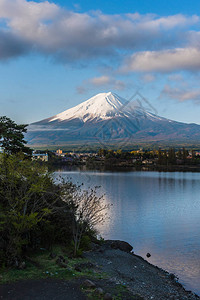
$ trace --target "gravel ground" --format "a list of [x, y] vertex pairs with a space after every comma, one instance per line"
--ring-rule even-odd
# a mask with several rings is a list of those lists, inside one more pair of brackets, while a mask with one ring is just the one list
[[105, 247], [100, 247], [97, 249], [86, 253], [83, 255], [95, 263], [101, 268], [102, 272], [105, 272], [109, 274], [112, 281], [123, 284], [128, 287], [129, 290], [133, 292], [133, 294], [137, 294], [141, 296], [145, 299], [164, 300], [164, 299], [185, 300], [189, 299], [194, 300], [200, 299], [199, 297], [191, 292], [187, 292], [180, 283], [179, 283], [167, 272], [163, 270], [152, 265], [142, 258], [138, 256], [131, 253], [127, 253], [118, 249], [105, 249]]
[[28, 280], [20, 281], [15, 283], [0, 285], [0, 299], [9, 300], [66, 300], [87, 300], [86, 296], [81, 292], [79, 284], [73, 283], [68, 281], [51, 279], [45, 279], [43, 280]]
[[[90, 271], [107, 273], [108, 276], [99, 279], [94, 276], [92, 280], [94, 294], [91, 299], [100, 299], [95, 292], [96, 289], [103, 289], [103, 295], [108, 293], [114, 296], [114, 299], [131, 300], [129, 299], [142, 300], [140, 299], [149, 300], [200, 300], [200, 297], [191, 292], [186, 291], [173, 275], [159, 268], [152, 265], [142, 258], [132, 253], [122, 251], [120, 247], [126, 247], [130, 252], [129, 246], [132, 248], [129, 244], [119, 241], [106, 241], [108, 242], [100, 246], [95, 244], [92, 251], [85, 252], [84, 255], [92, 263], [80, 263], [76, 268], [80, 273], [86, 267], [92, 269]], [[25, 280], [9, 284], [0, 285], [0, 299], [7, 300], [57, 300], [85, 300], [89, 298], [82, 293], [81, 287], [84, 286], [84, 282], [88, 278], [78, 277], [72, 281], [68, 281], [55, 279], [31, 280]], [[121, 298], [118, 297], [119, 289], [120, 289]], [[88, 293], [91, 293], [90, 287]], [[114, 244], [115, 249], [112, 248]]]

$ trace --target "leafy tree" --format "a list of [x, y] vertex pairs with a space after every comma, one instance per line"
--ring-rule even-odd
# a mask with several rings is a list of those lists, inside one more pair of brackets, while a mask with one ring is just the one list
[[188, 150], [185, 149], [185, 147], [183, 147], [183, 160], [186, 161], [187, 157], [189, 154]]
[[103, 204], [102, 198], [97, 197], [95, 190], [85, 191], [70, 182], [56, 181], [45, 166], [36, 161], [24, 159], [24, 154], [20, 153], [16, 155], [1, 153], [0, 156], [0, 267], [2, 264], [17, 265], [23, 258], [29, 249], [34, 250], [41, 247], [50, 248], [55, 244], [61, 244], [69, 247], [73, 242], [74, 250], [74, 254], [77, 255], [79, 248], [84, 237], [94, 236], [93, 228], [96, 224], [101, 222], [105, 215], [104, 210], [107, 206]]
[[98, 155], [101, 156], [105, 156], [107, 154], [107, 150], [103, 149], [99, 149], [98, 151]]
[[192, 159], [194, 162], [195, 158], [195, 152], [196, 151], [192, 150]]
[[161, 164], [162, 162], [162, 152], [160, 148], [158, 151], [158, 163]]
[[167, 157], [167, 152], [168, 151], [164, 150], [163, 156], [165, 163], [167, 163], [168, 155]]
[[176, 163], [176, 158], [175, 149], [174, 148], [170, 148], [168, 152], [168, 155], [169, 163], [174, 164]]
[[121, 158], [122, 157], [122, 153], [123, 153], [121, 149], [120, 149], [116, 151], [116, 156], [117, 158]]
[[115, 156], [115, 154], [113, 150], [108, 150], [108, 151], [105, 157], [106, 157], [106, 159], [114, 158]]
[[179, 149], [177, 155], [178, 159], [182, 159], [183, 157], [181, 150], [182, 149]]
[[16, 156], [11, 155], [1, 154], [0, 161], [0, 212], [0, 242], [3, 246], [4, 258], [9, 261], [16, 261], [22, 254], [24, 247], [33, 244], [32, 239], [36, 232], [39, 232], [39, 227], [42, 223], [47, 221], [46, 216], [50, 214], [52, 210], [53, 204], [57, 199], [56, 191], [51, 178], [44, 168], [37, 163], [30, 160], [24, 160], [24, 156], [20, 154]]
[[15, 154], [21, 152], [25, 153], [26, 154], [31, 155], [32, 151], [29, 147], [25, 146], [27, 142], [24, 139], [24, 133], [26, 133], [27, 129], [26, 130], [27, 125], [22, 124], [21, 126], [17, 124], [9, 118], [5, 116], [1, 116], [3, 117], [0, 117], [0, 146], [6, 154]]

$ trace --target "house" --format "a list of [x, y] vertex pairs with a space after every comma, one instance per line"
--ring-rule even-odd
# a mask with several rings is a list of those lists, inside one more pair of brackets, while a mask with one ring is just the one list
[[32, 156], [32, 160], [39, 160], [47, 162], [48, 160], [48, 154], [47, 153], [43, 154], [39, 153], [33, 153]]
[[61, 149], [57, 149], [59, 150], [56, 150], [56, 154], [57, 156], [61, 156], [63, 152]]

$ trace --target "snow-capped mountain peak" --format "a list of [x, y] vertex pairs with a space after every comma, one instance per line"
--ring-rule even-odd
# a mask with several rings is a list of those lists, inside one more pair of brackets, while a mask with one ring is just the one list
[[49, 119], [49, 122], [56, 121], [62, 121], [76, 119], [80, 119], [84, 122], [95, 119], [108, 119], [112, 117], [120, 114], [120, 111], [123, 106], [126, 102], [126, 100], [115, 94], [110, 92], [106, 93], [100, 93], [93, 97], [80, 104], [57, 115]]
[[156, 114], [154, 109], [149, 102], [138, 94], [128, 101], [113, 93], [101, 93], [74, 107], [54, 116], [29, 125], [26, 137], [29, 143], [33, 145], [69, 145], [81, 144], [88, 145], [88, 143], [103, 147], [108, 147], [112, 148], [115, 143], [120, 148], [124, 148], [126, 143], [132, 145], [141, 143], [169, 142], [173, 144], [174, 141], [185, 142], [196, 142], [200, 143], [200, 126], [195, 124], [184, 124], [161, 117]]

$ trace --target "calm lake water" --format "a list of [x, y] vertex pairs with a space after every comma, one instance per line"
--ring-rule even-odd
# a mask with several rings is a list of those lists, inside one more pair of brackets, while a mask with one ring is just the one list
[[[180, 281], [186, 288], [200, 295], [200, 173], [178, 172], [146, 172], [142, 171], [128, 172], [103, 172], [89, 171], [85, 172], [73, 171], [63, 171], [55, 173], [61, 175], [65, 178], [70, 177], [74, 183], [84, 183], [85, 188], [89, 187], [100, 186], [99, 193], [104, 194], [106, 202], [114, 204], [108, 212], [110, 217], [103, 225], [99, 227], [100, 234], [106, 239], [118, 239], [128, 241], [134, 248], [134, 252], [148, 260], [149, 262], [177, 275]], [[147, 252], [150, 252], [152, 256], [149, 260], [145, 257]]]

